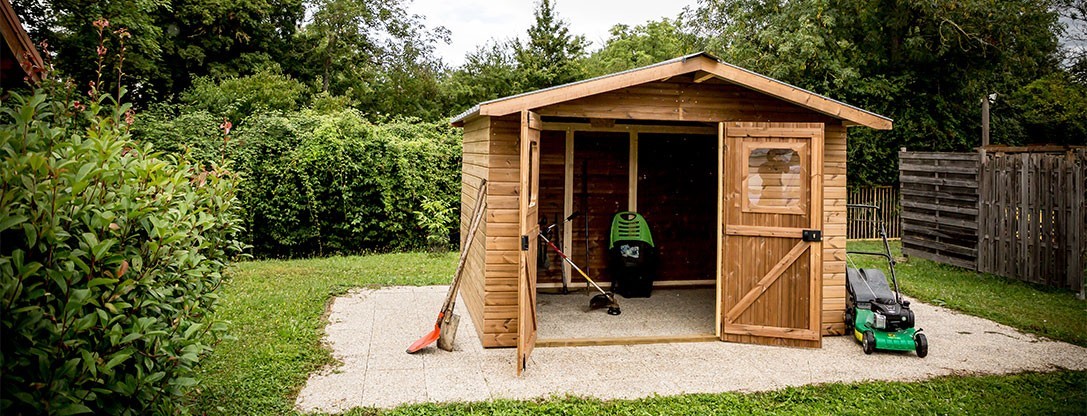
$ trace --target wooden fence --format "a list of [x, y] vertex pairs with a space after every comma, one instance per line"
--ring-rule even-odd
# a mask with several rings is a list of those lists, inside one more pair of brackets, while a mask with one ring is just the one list
[[902, 239], [903, 255], [919, 257], [972, 269], [976, 269], [978, 234], [978, 155], [974, 153], [903, 152], [899, 152], [900, 164], [900, 189], [902, 200]]
[[1087, 226], [1085, 199], [1087, 195], [1087, 148], [1074, 151], [1051, 153], [1005, 152], [997, 153], [986, 152], [981, 158], [981, 200], [979, 218], [979, 247], [977, 267], [979, 271], [1014, 277], [1029, 282], [1079, 290], [1082, 286]]
[[991, 146], [978, 153], [900, 152], [900, 181], [903, 254], [915, 256], [1035, 283], [1083, 291], [1085, 266], [1087, 257], [1087, 148], [1011, 148]]
[[852, 209], [847, 210], [847, 239], [875, 239], [880, 238], [879, 229], [880, 220], [885, 225], [888, 238], [900, 238], [899, 198], [898, 189], [891, 186], [874, 186], [869, 187], [850, 189], [847, 200], [849, 204], [861, 204], [872, 205], [880, 207], [881, 217], [875, 217], [860, 210]]

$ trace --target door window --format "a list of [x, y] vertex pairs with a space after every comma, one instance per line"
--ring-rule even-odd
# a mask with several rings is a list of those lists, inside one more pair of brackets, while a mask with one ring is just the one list
[[744, 147], [746, 159], [744, 166], [743, 211], [792, 214], [804, 214], [806, 205], [804, 199], [807, 193], [806, 169], [804, 161], [806, 154], [803, 145], [762, 143], [745, 143]]

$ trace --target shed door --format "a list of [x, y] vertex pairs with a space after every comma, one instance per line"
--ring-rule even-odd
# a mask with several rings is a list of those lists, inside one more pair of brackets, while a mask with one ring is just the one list
[[521, 235], [521, 254], [519, 258], [518, 309], [518, 333], [516, 367], [518, 376], [524, 369], [535, 344], [537, 333], [536, 296], [537, 266], [537, 241], [540, 230], [538, 219], [540, 133], [542, 124], [538, 115], [530, 111], [522, 111], [520, 133], [520, 209], [519, 224]]
[[821, 291], [822, 165], [823, 127], [822, 123], [721, 123], [723, 175], [722, 182], [722, 239], [720, 295], [720, 336], [723, 341], [814, 347], [820, 347]]

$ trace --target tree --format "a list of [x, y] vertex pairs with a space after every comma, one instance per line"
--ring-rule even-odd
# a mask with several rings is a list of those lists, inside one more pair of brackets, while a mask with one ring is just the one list
[[578, 60], [585, 58], [588, 42], [583, 35], [571, 35], [568, 22], [559, 19], [555, 13], [551, 0], [541, 0], [534, 13], [536, 22], [528, 29], [528, 42], [515, 44], [514, 53], [520, 71], [525, 74], [526, 86], [535, 89], [548, 87], [576, 81], [584, 78], [585, 73]]
[[[21, 19], [26, 22], [34, 38], [48, 41], [56, 51], [56, 66], [83, 86], [94, 79], [94, 69], [84, 63], [96, 59], [97, 31], [90, 23], [100, 18], [110, 21], [110, 30], [125, 28], [132, 36], [127, 42], [124, 67], [132, 93], [131, 97], [140, 104], [172, 97], [189, 87], [193, 79], [203, 76], [218, 78], [247, 75], [269, 70], [277, 72], [291, 48], [295, 30], [304, 13], [301, 0], [163, 0], [131, 1], [109, 0], [91, 2], [79, 0], [59, 0], [44, 2], [37, 0], [15, 0], [13, 4]], [[117, 49], [120, 44], [114, 43], [106, 47]]]
[[493, 41], [485, 45], [480, 46], [474, 51], [467, 54], [463, 65], [448, 75], [443, 81], [443, 95], [449, 98], [452, 115], [464, 111], [478, 103], [523, 92], [528, 89], [524, 74], [519, 70], [514, 54], [516, 41], [509, 40], [505, 41]]
[[[64, 73], [73, 78], [80, 88], [86, 90], [89, 82], [97, 79], [96, 67], [87, 63], [97, 61], [101, 56], [107, 67], [107, 74], [115, 71], [120, 46], [117, 37], [110, 36], [111, 32], [123, 28], [132, 36], [125, 41], [124, 67], [127, 76], [138, 81], [124, 84], [133, 86], [130, 98], [146, 97], [155, 87], [147, 84], [162, 66], [163, 54], [161, 43], [163, 32], [159, 17], [169, 5], [169, 0], [153, 0], [138, 2], [107, 1], [91, 2], [72, 0], [60, 0], [45, 2], [34, 0], [14, 0], [13, 6], [19, 17], [26, 25], [33, 40], [46, 42], [52, 52], [57, 53], [53, 63]], [[99, 53], [99, 29], [92, 24], [102, 18], [109, 25], [103, 28], [104, 53]], [[116, 85], [101, 85], [102, 89], [113, 90]], [[116, 81], [108, 75], [104, 79], [110, 81]]]
[[652, 21], [633, 27], [621, 24], [612, 27], [609, 38], [601, 50], [595, 52], [586, 59], [585, 66], [589, 76], [599, 76], [652, 64], [694, 52], [694, 45], [691, 37], [682, 32], [677, 24], [668, 18], [657, 21]]
[[1065, 26], [1062, 35], [1064, 50], [1065, 62], [1069, 70], [1074, 76], [1076, 82], [1087, 85], [1087, 0], [1056, 0], [1058, 10]]
[[893, 153], [900, 147], [930, 150], [965, 150], [979, 144], [979, 99], [992, 92], [1009, 93], [1057, 69], [1056, 49], [1057, 17], [1048, 0], [1012, 0], [994, 3], [985, 0], [916, 2], [905, 0], [819, 0], [783, 1], [730, 0], [701, 2], [699, 7], [684, 13], [684, 29], [699, 40], [703, 47], [730, 62], [893, 118], [896, 128], [890, 132], [855, 131], [850, 134], [851, 183], [893, 183], [896, 179]]
[[298, 39], [305, 53], [299, 57], [299, 72], [306, 72], [303, 78], [320, 78], [320, 91], [338, 95], [346, 95], [356, 102], [362, 110], [374, 114], [397, 114], [432, 117], [438, 103], [428, 101], [436, 94], [439, 74], [443, 69], [441, 61], [434, 56], [434, 46], [439, 42], [448, 42], [449, 32], [444, 27], [428, 28], [422, 16], [407, 13], [404, 0], [319, 0], [313, 3], [314, 14], [311, 22], [303, 28]]

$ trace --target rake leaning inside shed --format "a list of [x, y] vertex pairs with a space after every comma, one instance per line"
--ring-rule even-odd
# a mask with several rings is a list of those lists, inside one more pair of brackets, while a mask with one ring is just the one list
[[[563, 250], [588, 266], [595, 279], [610, 281], [605, 264], [608, 226], [616, 211], [636, 211], [646, 216], [661, 252], [656, 287], [702, 286], [715, 288], [713, 327], [695, 335], [722, 341], [820, 348], [822, 336], [844, 333], [846, 220], [846, 138], [848, 125], [891, 130], [892, 120], [726, 63], [708, 54], [699, 53], [632, 70], [481, 103], [451, 121], [463, 130], [462, 213], [471, 211], [480, 179], [488, 179], [486, 218], [473, 240], [460, 243], [472, 246], [460, 292], [484, 347], [517, 347], [517, 370], [522, 371], [535, 344], [563, 345], [685, 341], [692, 337], [624, 338], [588, 338], [581, 340], [538, 340], [537, 293], [578, 283], [557, 259], [545, 257], [536, 244], [541, 222], [558, 222], [576, 212], [591, 217], [584, 228], [565, 226], [558, 237]], [[469, 223], [462, 218], [462, 236]]]

